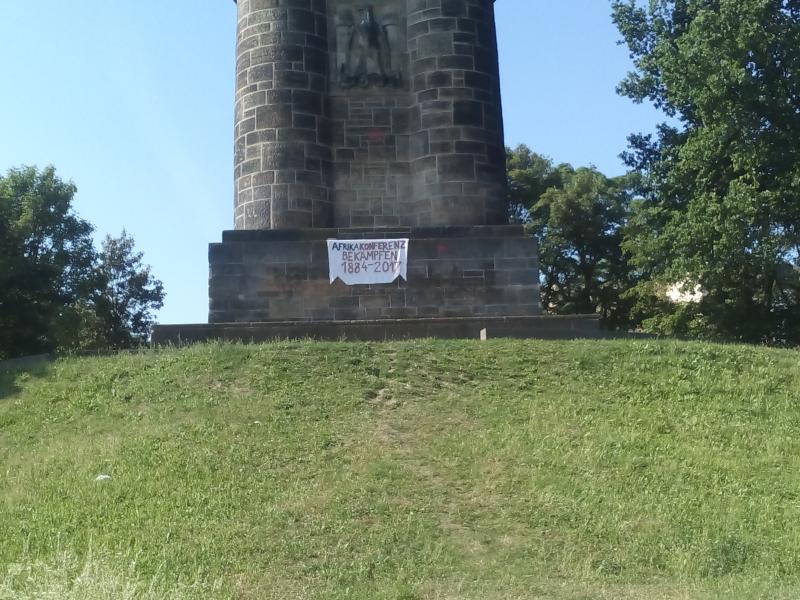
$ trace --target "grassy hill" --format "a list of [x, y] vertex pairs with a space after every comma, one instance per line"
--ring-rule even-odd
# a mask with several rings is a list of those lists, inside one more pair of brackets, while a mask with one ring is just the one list
[[464, 599], [612, 599], [800, 598], [800, 354], [790, 351], [653, 341], [554, 342], [493, 340], [488, 342], [282, 343], [256, 346], [210, 345], [99, 358], [67, 359], [25, 371], [0, 373], [0, 599], [23, 598]]

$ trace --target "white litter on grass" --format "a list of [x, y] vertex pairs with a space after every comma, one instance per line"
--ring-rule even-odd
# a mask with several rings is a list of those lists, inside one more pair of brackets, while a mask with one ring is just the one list
[[112, 479], [110, 475], [101, 474], [96, 477], [95, 481], [98, 482], [104, 482], [109, 481]]

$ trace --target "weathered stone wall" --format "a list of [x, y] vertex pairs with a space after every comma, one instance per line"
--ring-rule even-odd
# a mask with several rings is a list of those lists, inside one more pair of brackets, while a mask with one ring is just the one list
[[338, 227], [359, 227], [408, 226], [417, 224], [408, 156], [408, 117], [410, 100], [407, 94], [379, 96], [337, 96], [332, 99], [333, 140], [335, 160], [334, 225]]
[[[210, 323], [286, 320], [313, 321], [484, 316], [527, 316], [540, 314], [537, 246], [535, 238], [523, 236], [521, 227], [491, 227], [419, 228], [376, 231], [369, 230], [225, 231], [222, 244], [210, 244]], [[408, 281], [398, 280], [393, 284], [345, 286], [340, 280], [330, 284], [326, 238], [352, 239], [410, 237]]]
[[238, 0], [236, 119], [235, 126], [235, 225], [237, 229], [274, 229], [330, 226], [332, 222], [332, 191], [333, 172], [330, 142], [330, 124], [327, 118], [328, 18], [325, 0]]
[[[437, 338], [442, 339], [482, 339], [485, 333], [487, 338], [531, 338], [564, 340], [601, 338], [605, 336], [599, 326], [600, 315], [540, 316], [502, 317], [485, 316], [466, 318], [415, 319], [359, 321], [280, 321], [253, 323], [235, 323], [192, 325], [159, 325], [154, 328], [151, 343], [155, 345], [171, 345], [175, 346], [218, 340], [259, 343], [276, 340], [297, 339], [383, 341], [393, 339]], [[630, 334], [637, 337], [642, 334]]]
[[497, 224], [505, 222], [504, 197], [506, 182], [504, 142], [493, 0], [408, 0], [408, 44], [413, 80], [414, 106], [419, 112], [419, 127], [412, 140], [413, 195], [424, 202], [418, 209], [419, 224], [442, 225]]
[[[239, 0], [239, 16], [236, 145], [236, 229], [282, 229], [312, 227], [364, 227], [477, 225], [498, 224], [504, 222], [505, 164], [493, 0], [317, 0]], [[354, 76], [359, 63], [352, 57], [353, 35], [365, 8], [371, 9], [386, 46], [378, 66], [372, 56], [365, 61], [365, 76]]]
[[[329, 0], [329, 29], [337, 31], [330, 38], [330, 76], [331, 113], [333, 124], [333, 149], [335, 158], [334, 223], [335, 227], [379, 227], [417, 224], [410, 175], [409, 150], [409, 117], [412, 101], [410, 90], [406, 27], [406, 0], [386, 0], [373, 6], [374, 16], [386, 38], [389, 49], [384, 67], [389, 80], [384, 82], [347, 83], [347, 73], [354, 60], [348, 51], [354, 26], [366, 4], [360, 0]], [[377, 65], [372, 64], [373, 73]]]

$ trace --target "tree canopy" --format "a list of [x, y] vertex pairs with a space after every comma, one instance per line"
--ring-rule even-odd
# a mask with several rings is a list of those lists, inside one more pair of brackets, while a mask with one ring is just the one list
[[132, 239], [124, 232], [119, 239], [107, 238], [100, 253], [94, 246], [92, 236], [94, 227], [75, 213], [73, 206], [76, 186], [61, 180], [51, 166], [41, 171], [33, 167], [12, 169], [0, 179], [0, 357], [11, 357], [59, 350], [128, 347], [145, 339], [153, 320], [151, 311], [161, 307], [164, 295], [162, 283], [152, 277], [148, 267], [141, 266], [141, 254], [134, 252]]
[[593, 167], [575, 168], [568, 164], [554, 165], [551, 160], [532, 151], [526, 145], [507, 152], [507, 160], [510, 184], [510, 208], [512, 219], [528, 223], [530, 229], [539, 239], [541, 297], [544, 310], [557, 314], [601, 314], [607, 326], [614, 328], [628, 326], [630, 302], [622, 296], [631, 286], [632, 273], [621, 251], [622, 233], [627, 218], [630, 201], [630, 185], [628, 177], [608, 178]]
[[119, 238], [108, 236], [103, 241], [99, 255], [98, 273], [101, 283], [95, 302], [106, 326], [106, 339], [109, 345], [116, 348], [124, 348], [133, 345], [147, 342], [150, 332], [155, 321], [152, 311], [163, 306], [164, 293], [163, 284], [152, 275], [150, 267], [142, 263], [143, 254], [135, 249], [134, 240], [124, 230]]
[[[666, 333], [753, 342], [800, 343], [800, 277], [797, 270], [800, 239], [800, 0], [652, 0], [647, 7], [633, 0], [617, 1], [613, 5], [613, 16], [636, 67], [620, 85], [619, 92], [638, 102], [650, 101], [672, 118], [654, 136], [634, 135], [625, 160], [641, 174], [641, 201], [636, 205], [624, 246], [643, 279], [633, 293], [650, 329]], [[699, 301], [668, 303], [664, 290], [676, 285], [701, 291]]]
[[58, 345], [54, 323], [59, 320], [65, 307], [73, 305], [93, 288], [94, 249], [91, 235], [94, 227], [76, 215], [71, 206], [76, 189], [73, 184], [61, 182], [51, 167], [39, 172], [33, 168], [11, 169], [5, 177], [0, 177], [0, 353], [7, 355], [31, 354], [46, 351]]

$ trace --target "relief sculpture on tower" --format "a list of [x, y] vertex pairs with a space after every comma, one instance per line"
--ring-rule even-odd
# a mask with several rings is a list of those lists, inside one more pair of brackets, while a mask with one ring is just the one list
[[339, 84], [342, 89], [380, 87], [402, 87], [402, 74], [397, 65], [397, 31], [399, 27], [398, 16], [386, 11], [376, 16], [375, 8], [370, 4], [353, 9], [342, 10], [337, 16], [338, 59]]

